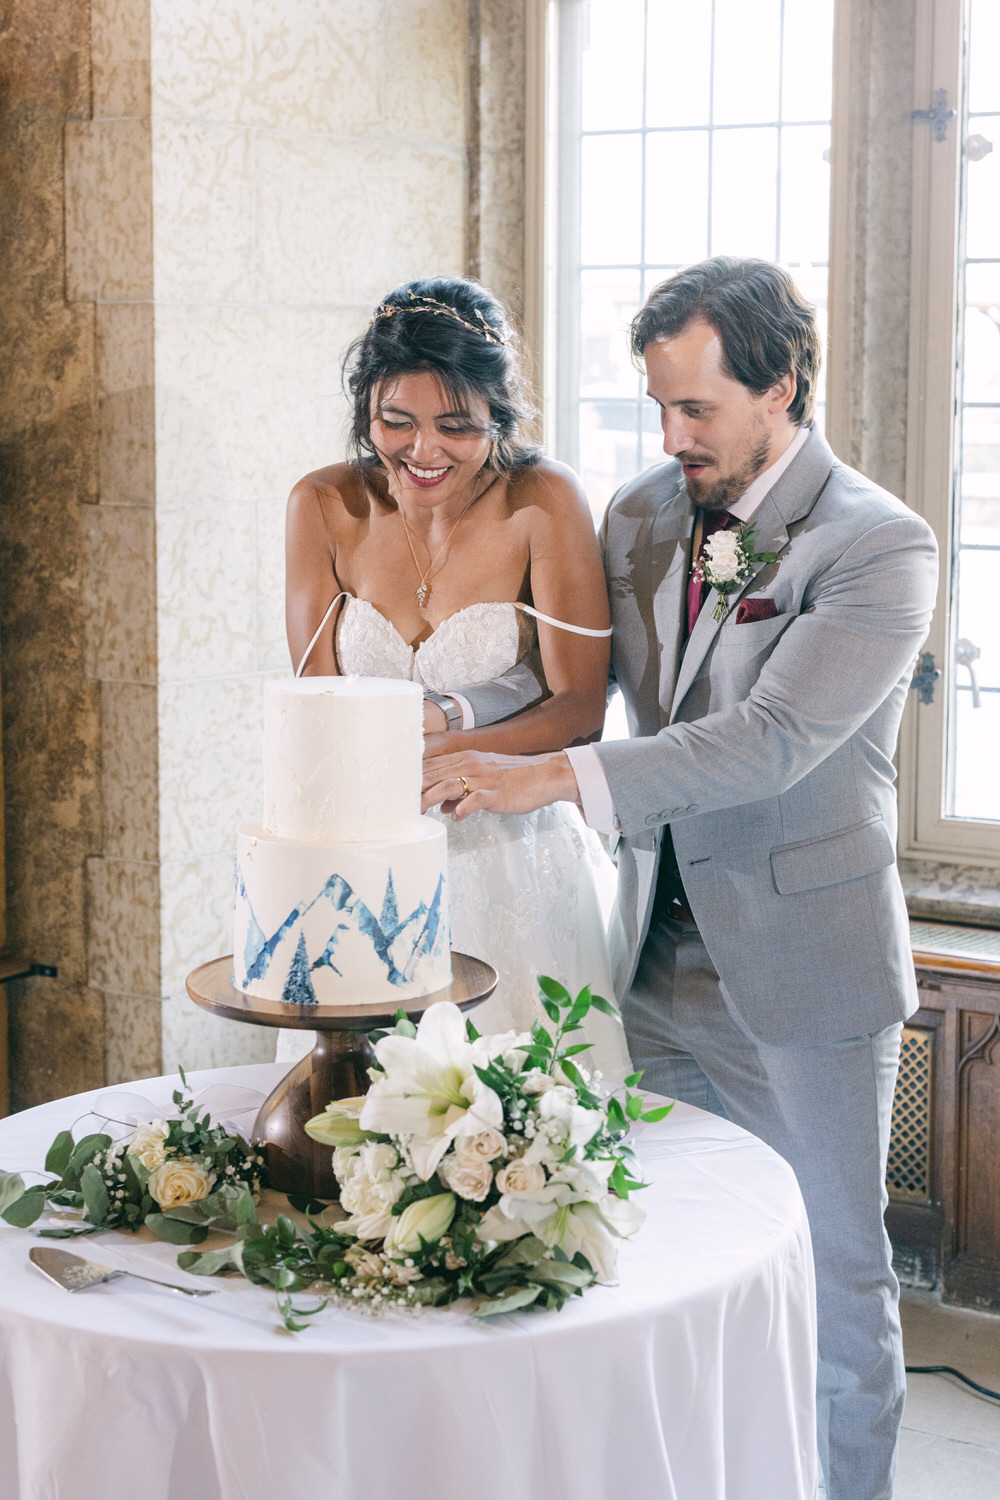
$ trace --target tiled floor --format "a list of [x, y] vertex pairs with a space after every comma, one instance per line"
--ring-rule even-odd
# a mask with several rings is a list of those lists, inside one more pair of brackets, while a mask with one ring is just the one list
[[[949, 1376], [909, 1375], [894, 1500], [1000, 1500], [1000, 1403], [978, 1395]], [[901, 1301], [906, 1365], [948, 1364], [982, 1385], [1000, 1391], [1000, 1317], [942, 1306], [935, 1294], [904, 1287]]]

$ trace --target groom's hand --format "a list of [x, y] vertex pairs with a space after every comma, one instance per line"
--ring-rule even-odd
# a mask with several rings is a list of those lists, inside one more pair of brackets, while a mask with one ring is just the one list
[[524, 756], [465, 751], [456, 753], [424, 757], [422, 811], [437, 806], [459, 820], [482, 808], [498, 813], [528, 813], [557, 801], [580, 802], [577, 782], [568, 758], [563, 752]]

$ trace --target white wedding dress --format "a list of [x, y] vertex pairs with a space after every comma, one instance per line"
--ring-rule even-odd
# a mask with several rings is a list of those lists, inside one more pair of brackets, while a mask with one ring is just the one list
[[[576, 994], [584, 985], [614, 1001], [595, 873], [606, 858], [595, 835], [586, 829], [575, 808], [561, 802], [528, 815], [497, 815], [482, 810], [459, 822], [437, 813], [448, 829], [449, 893], [453, 949], [490, 962], [500, 974], [494, 995], [471, 1014], [480, 1032], [525, 1030], [544, 1015], [539, 1004], [537, 978], [547, 974]], [[502, 675], [534, 646], [536, 625], [512, 603], [474, 603], [451, 616], [414, 649], [370, 602], [347, 596], [337, 627], [337, 658], [343, 674], [410, 679], [431, 690], [445, 693]], [[586, 1021], [586, 1039], [594, 1048], [580, 1059], [617, 1078], [630, 1067], [621, 1024], [593, 1010]], [[281, 1031], [278, 1043], [278, 1060], [302, 1057], [312, 1044], [311, 1033]]]

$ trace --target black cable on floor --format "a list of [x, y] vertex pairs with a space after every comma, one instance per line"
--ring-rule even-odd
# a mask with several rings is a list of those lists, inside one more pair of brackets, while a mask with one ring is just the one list
[[906, 1365], [905, 1369], [907, 1374], [947, 1374], [953, 1376], [978, 1393], [992, 1399], [1000, 1401], [1000, 1392], [992, 1390], [977, 1383], [953, 1367], [941, 1365], [915, 1367]]

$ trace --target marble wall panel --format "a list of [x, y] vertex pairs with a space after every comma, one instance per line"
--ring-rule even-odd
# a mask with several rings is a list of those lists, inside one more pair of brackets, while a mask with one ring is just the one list
[[285, 633], [284, 606], [284, 503], [274, 501], [260, 501], [257, 506], [257, 610], [256, 629], [257, 665], [260, 670], [287, 674], [291, 669]]
[[154, 277], [156, 299], [165, 302], [250, 300], [254, 295], [252, 134], [244, 129], [158, 120], [153, 123]]
[[94, 117], [148, 116], [150, 112], [150, 0], [90, 0], [91, 30], [91, 61]]
[[166, 998], [162, 1007], [163, 1038], [162, 1045], [163, 1071], [169, 1073], [181, 1066], [187, 1071], [273, 1061], [276, 1042], [274, 1029], [221, 1019], [197, 1007], [186, 994], [179, 993]]
[[363, 134], [380, 127], [383, 65], [382, 4], [376, 0], [235, 0], [152, 0], [153, 110], [158, 114], [336, 134]]
[[110, 994], [105, 999], [104, 1049], [104, 1083], [113, 1085], [162, 1074], [162, 999], [141, 996]]
[[96, 371], [99, 406], [99, 498], [106, 503], [124, 505], [153, 505], [155, 498], [155, 426], [153, 313], [150, 303], [107, 303], [96, 307]]
[[480, 47], [479, 143], [481, 148], [523, 150], [525, 99], [525, 44], [524, 5], [517, 0], [477, 0], [479, 12]]
[[248, 673], [256, 668], [256, 601], [254, 588], [256, 527], [256, 505], [232, 502], [217, 506], [157, 507], [156, 518], [158, 661], [160, 682]]
[[163, 861], [230, 852], [238, 820], [259, 815], [262, 799], [262, 682], [253, 676], [162, 684], [159, 693], [160, 749], [160, 854]]
[[258, 285], [262, 300], [279, 303], [374, 304], [389, 289], [403, 280], [430, 274], [461, 274], [464, 263], [465, 207], [465, 152], [457, 148], [421, 147], [385, 142], [338, 141], [313, 137], [278, 134], [260, 138], [257, 145]]
[[134, 506], [100, 505], [85, 511], [84, 544], [87, 583], [85, 592], [88, 675], [94, 678], [148, 682], [156, 680], [157, 662], [155, 603], [154, 511]]
[[88, 893], [88, 962], [90, 984], [106, 992], [154, 997], [161, 993], [159, 955], [159, 872], [156, 865], [144, 862], [94, 857], [86, 861]]
[[166, 995], [184, 992], [186, 975], [196, 967], [233, 951], [234, 872], [236, 827], [230, 828], [226, 849], [219, 853], [192, 860], [168, 860], [161, 866], [161, 940], [163, 991]]
[[103, 813], [102, 845], [105, 856], [134, 861], [153, 862], [158, 856], [157, 695], [153, 684], [105, 681], [100, 686], [101, 716], [101, 774]]
[[150, 121], [126, 118], [94, 121], [69, 120], [65, 127], [65, 203], [66, 293], [71, 301], [140, 301], [153, 296], [153, 221], [150, 185], [152, 166]]
[[467, 27], [468, 0], [387, 0], [385, 11], [385, 57], [384, 76], [385, 98], [384, 133], [401, 138], [465, 144], [468, 106]]
[[164, 506], [190, 505], [209, 506], [253, 499], [284, 500], [295, 481], [306, 472], [342, 456], [345, 408], [341, 391], [340, 360], [347, 343], [368, 323], [367, 307], [339, 308], [158, 307], [157, 312], [157, 501]]

